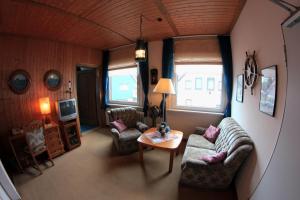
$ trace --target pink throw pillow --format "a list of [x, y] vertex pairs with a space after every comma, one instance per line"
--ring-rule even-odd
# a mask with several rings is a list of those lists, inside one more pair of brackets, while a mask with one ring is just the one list
[[202, 156], [200, 159], [210, 164], [214, 164], [219, 163], [223, 161], [224, 161], [227, 156], [227, 152], [221, 152], [217, 153], [218, 154], [212, 156], [206, 155], [207, 156]]
[[117, 119], [119, 120], [116, 120], [110, 123], [113, 127], [117, 129], [119, 132], [120, 133], [127, 129], [127, 127], [124, 123], [122, 119]]
[[211, 125], [210, 125], [208, 129], [207, 128], [203, 136], [204, 137], [208, 140], [213, 143], [215, 143], [216, 140], [220, 133], [220, 128], [215, 127]]

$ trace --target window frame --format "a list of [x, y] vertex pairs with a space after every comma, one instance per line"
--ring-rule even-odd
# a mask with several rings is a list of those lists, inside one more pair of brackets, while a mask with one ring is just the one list
[[129, 106], [137, 106], [137, 107], [141, 106], [141, 102], [143, 101], [142, 93], [140, 85], [142, 84], [141, 81], [139, 70], [139, 69], [138, 65], [130, 65], [130, 66], [114, 68], [110, 69], [108, 69], [108, 74], [110, 70], [111, 71], [119, 70], [133, 68], [137, 68], [137, 102], [118, 101], [116, 101], [112, 100], [112, 96], [111, 87], [112, 86], [110, 78], [109, 77], [109, 73], [108, 76], [109, 86], [108, 91], [109, 95], [108, 100], [108, 105], [112, 105]]
[[[173, 82], [175, 89], [176, 94], [171, 96], [171, 109], [175, 110], [190, 111], [202, 112], [215, 113], [224, 113], [226, 106], [227, 98], [225, 88], [224, 79], [224, 75], [223, 64], [221, 63], [208, 63], [210, 64], [204, 63], [174, 63], [174, 73]], [[178, 92], [177, 75], [176, 71], [178, 65], [218, 65], [222, 66], [222, 77], [221, 81], [222, 85], [221, 96], [221, 104], [220, 108], [215, 108], [199, 107], [185, 106], [177, 105], [177, 94], [178, 96], [177, 90]], [[203, 79], [201, 80], [205, 82], [205, 79], [201, 78]], [[206, 87], [202, 85], [202, 89]]]

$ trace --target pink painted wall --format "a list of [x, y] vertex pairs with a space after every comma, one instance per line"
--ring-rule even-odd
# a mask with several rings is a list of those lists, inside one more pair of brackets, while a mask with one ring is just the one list
[[[287, 11], [267, 0], [252, 0], [247, 1], [239, 18], [231, 33], [232, 39], [233, 62], [234, 68], [234, 83], [232, 105], [232, 117], [246, 130], [253, 140], [255, 144], [255, 149], [239, 173], [236, 180], [236, 187], [239, 199], [248, 199], [254, 191], [267, 167], [276, 144], [282, 123], [285, 104], [287, 75], [284, 52], [284, 47], [283, 36], [281, 30], [281, 24], [288, 15]], [[260, 90], [261, 86], [259, 77], [252, 96], [250, 89], [246, 89], [244, 95], [244, 102], [240, 103], [236, 101], [236, 76], [243, 73], [243, 68], [245, 60], [245, 51], [252, 52], [255, 50], [259, 72], [263, 68], [276, 64], [278, 67], [278, 80], [277, 101], [275, 117], [271, 117], [259, 111]]]

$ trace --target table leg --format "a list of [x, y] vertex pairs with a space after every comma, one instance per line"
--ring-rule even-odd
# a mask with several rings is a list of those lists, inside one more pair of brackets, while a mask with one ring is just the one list
[[140, 162], [143, 162], [143, 146], [140, 142], [139, 144], [139, 156]]
[[170, 152], [170, 156], [169, 169], [169, 173], [173, 172], [172, 171], [173, 165], [174, 151], [177, 151], [175, 150], [171, 150]]

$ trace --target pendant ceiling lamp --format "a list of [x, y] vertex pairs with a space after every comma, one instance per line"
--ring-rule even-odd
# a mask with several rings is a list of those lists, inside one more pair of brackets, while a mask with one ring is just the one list
[[136, 63], [137, 62], [142, 62], [146, 60], [146, 52], [147, 54], [146, 50], [145, 41], [143, 40], [142, 33], [142, 29], [143, 15], [140, 15], [140, 36], [136, 43], [135, 56]]

